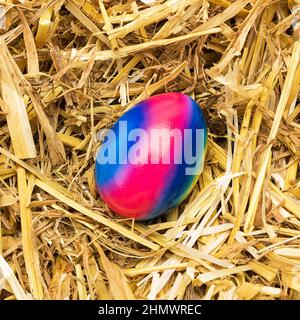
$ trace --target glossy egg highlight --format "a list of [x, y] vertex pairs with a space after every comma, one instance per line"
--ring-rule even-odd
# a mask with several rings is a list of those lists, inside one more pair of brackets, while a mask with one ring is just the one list
[[168, 212], [180, 204], [188, 195], [195, 185], [203, 169], [207, 143], [207, 129], [202, 110], [194, 100], [185, 94], [177, 93], [166, 93], [153, 96], [137, 104], [124, 114], [107, 132], [97, 153], [95, 169], [96, 186], [102, 199], [113, 212], [124, 217], [140, 220], [148, 220]]

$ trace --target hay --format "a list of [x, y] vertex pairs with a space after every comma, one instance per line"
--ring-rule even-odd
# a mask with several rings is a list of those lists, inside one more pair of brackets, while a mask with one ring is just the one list
[[[300, 149], [300, 106], [299, 101], [300, 69], [300, 2], [295, 0], [236, 0], [176, 0], [140, 1], [45, 0], [41, 1], [0, 3], [0, 18], [1, 22], [0, 41], [0, 299], [300, 299], [300, 192], [299, 171]], [[168, 215], [145, 224], [114, 216], [97, 195], [94, 179], [95, 156], [99, 143], [95, 137], [99, 129], [110, 127], [122, 114], [136, 103], [154, 93], [178, 91], [191, 95], [204, 109], [209, 129], [209, 146], [204, 171], [192, 193], [184, 203]]]

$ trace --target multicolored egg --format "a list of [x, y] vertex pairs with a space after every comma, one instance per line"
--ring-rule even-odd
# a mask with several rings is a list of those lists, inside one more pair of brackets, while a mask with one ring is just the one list
[[207, 142], [207, 129], [202, 111], [196, 102], [187, 95], [179, 93], [167, 93], [153, 96], [137, 104], [128, 111], [107, 131], [97, 154], [95, 170], [96, 185], [101, 197], [112, 211], [122, 216], [139, 220], [147, 220], [168, 212], [182, 202], [190, 193], [203, 169]]

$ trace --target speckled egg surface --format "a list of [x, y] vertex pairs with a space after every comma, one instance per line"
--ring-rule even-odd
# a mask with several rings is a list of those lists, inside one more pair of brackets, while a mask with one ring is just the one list
[[107, 133], [105, 138], [98, 151], [96, 161], [95, 171], [96, 185], [101, 197], [112, 211], [124, 217], [134, 218], [140, 220], [147, 220], [168, 212], [182, 202], [190, 193], [203, 169], [207, 142], [207, 129], [202, 111], [196, 102], [188, 96], [180, 93], [166, 93], [153, 96], [139, 103], [123, 114]]

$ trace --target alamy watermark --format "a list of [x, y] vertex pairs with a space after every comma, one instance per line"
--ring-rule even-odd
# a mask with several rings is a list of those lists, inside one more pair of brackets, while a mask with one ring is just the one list
[[149, 130], [145, 130], [141, 128], [136, 128], [128, 131], [127, 121], [118, 121], [118, 138], [115, 131], [111, 129], [107, 130], [100, 130], [97, 138], [103, 142], [98, 154], [97, 159], [98, 163], [103, 164], [125, 164], [129, 163], [137, 165], [152, 164], [186, 164], [185, 171], [186, 175], [197, 175], [203, 164], [203, 156], [205, 145], [205, 133], [204, 129], [184, 129], [183, 131], [179, 129], [153, 128]]

